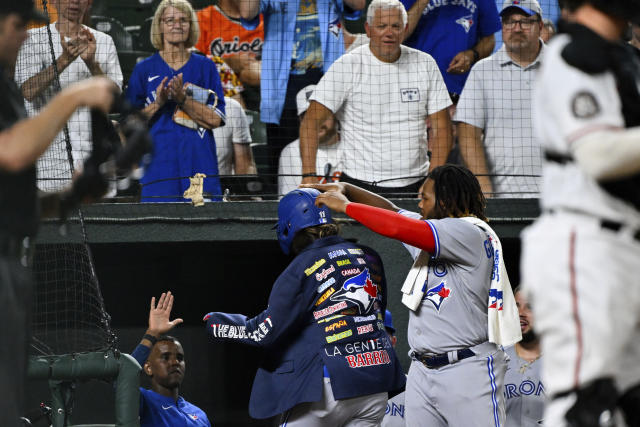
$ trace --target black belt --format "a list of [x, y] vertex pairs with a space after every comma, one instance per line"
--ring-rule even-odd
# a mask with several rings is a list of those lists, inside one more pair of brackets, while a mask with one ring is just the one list
[[[624, 228], [625, 228], [625, 224], [617, 221], [606, 219], [599, 219], [600, 227], [609, 231], [618, 232]], [[578, 210], [572, 209], [549, 209], [545, 211], [551, 214], [558, 213], [562, 211], [569, 213], [579, 214], [581, 215], [590, 216], [589, 214]], [[640, 242], [640, 229], [639, 229], [632, 232], [632, 236], [636, 241]]]
[[[429, 355], [413, 352], [412, 357], [424, 364], [427, 368], [432, 369], [437, 369], [443, 366], [474, 356], [475, 354], [473, 351], [467, 348], [467, 349], [458, 350], [453, 352], [439, 354], [437, 355]], [[453, 353], [457, 355], [457, 359], [450, 360], [449, 353]]]

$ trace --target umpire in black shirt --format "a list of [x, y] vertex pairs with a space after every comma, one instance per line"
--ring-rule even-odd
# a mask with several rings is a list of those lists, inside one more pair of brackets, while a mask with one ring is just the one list
[[31, 279], [28, 267], [30, 250], [33, 246], [32, 240], [36, 233], [40, 213], [36, 183], [35, 163], [77, 108], [83, 106], [98, 108], [107, 112], [113, 102], [115, 90], [112, 82], [105, 78], [94, 78], [80, 82], [63, 90], [36, 116], [27, 118], [22, 96], [12, 79], [17, 54], [27, 35], [27, 24], [30, 20], [46, 22], [48, 18], [34, 9], [33, 0], [0, 0], [0, 117], [0, 388], [0, 426], [14, 427], [19, 425], [19, 417], [23, 414], [25, 389], [28, 336], [28, 318], [31, 295]]

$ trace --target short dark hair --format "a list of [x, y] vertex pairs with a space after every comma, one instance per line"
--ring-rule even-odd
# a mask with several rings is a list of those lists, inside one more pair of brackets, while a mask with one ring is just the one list
[[484, 211], [486, 205], [486, 201], [479, 183], [476, 177], [470, 170], [465, 167], [453, 164], [445, 164], [432, 170], [426, 178], [434, 181], [435, 204], [436, 208], [442, 212], [444, 217], [460, 217], [472, 215], [484, 221], [487, 221]]
[[178, 339], [172, 336], [168, 335], [162, 335], [157, 338], [156, 343], [163, 342], [168, 342], [179, 343]]
[[318, 239], [334, 235], [338, 235], [340, 230], [338, 225], [334, 223], [330, 223], [328, 224], [324, 224], [308, 227], [298, 231], [293, 240], [291, 246], [291, 251], [293, 254], [297, 254], [303, 250], [309, 245]]

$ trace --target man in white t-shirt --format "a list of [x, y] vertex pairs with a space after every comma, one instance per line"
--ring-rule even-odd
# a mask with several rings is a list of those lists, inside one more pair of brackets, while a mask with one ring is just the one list
[[227, 119], [224, 126], [213, 129], [214, 140], [215, 139], [219, 173], [221, 176], [234, 174], [239, 175], [256, 174], [257, 172], [250, 145], [252, 141], [248, 119], [240, 103], [233, 99], [228, 97], [224, 97]]
[[[90, 7], [90, 0], [79, 0], [72, 5], [70, 1], [52, 0], [58, 12], [58, 21], [47, 26], [29, 30], [29, 36], [21, 48], [16, 65], [15, 79], [23, 94], [27, 111], [30, 116], [36, 115], [57, 92], [75, 82], [80, 81], [95, 75], [106, 75], [122, 89], [123, 78], [114, 42], [110, 36], [82, 25], [81, 20]], [[44, 191], [57, 191], [67, 186], [73, 173], [66, 147], [64, 132], [61, 132], [38, 162], [38, 187]], [[91, 120], [89, 108], [78, 108], [67, 123], [74, 169], [79, 168], [91, 152]], [[50, 31], [61, 89], [58, 85], [52, 58], [49, 31]]]
[[[403, 4], [396, 0], [374, 0], [369, 7], [365, 26], [370, 42], [339, 58], [322, 78], [312, 96], [310, 105], [300, 130], [303, 183], [314, 183], [317, 172], [316, 161], [319, 125], [334, 114], [341, 125], [341, 141], [343, 153], [343, 167], [342, 180], [379, 193], [417, 193], [419, 186], [430, 169], [427, 151], [431, 150], [431, 168], [443, 164], [452, 145], [451, 127], [447, 107], [452, 103], [436, 62], [428, 54], [401, 45], [407, 26], [407, 14]], [[427, 117], [431, 122], [433, 129], [429, 147], [423, 141]]]
[[[320, 184], [339, 180], [342, 168], [341, 157], [341, 145], [339, 141], [338, 124], [331, 115], [320, 127], [318, 135], [318, 148], [316, 158], [317, 179]], [[278, 178], [278, 195], [284, 195], [297, 188], [300, 182], [302, 171], [302, 165], [300, 157], [300, 140], [296, 139], [285, 147], [281, 153], [279, 161]], [[298, 92], [296, 99], [298, 116], [301, 122], [309, 106], [309, 99], [317, 85], [309, 85]]]

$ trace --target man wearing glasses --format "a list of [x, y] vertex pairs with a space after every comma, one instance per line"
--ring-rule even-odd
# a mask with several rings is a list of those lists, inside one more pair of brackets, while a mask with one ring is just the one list
[[495, 53], [474, 66], [462, 92], [454, 119], [458, 124], [458, 134], [461, 152], [466, 164], [477, 176], [485, 195], [489, 197], [537, 197], [542, 158], [540, 145], [534, 136], [531, 117], [532, 90], [544, 47], [540, 37], [543, 25], [541, 8], [537, 0], [506, 0], [501, 11], [503, 46]]

